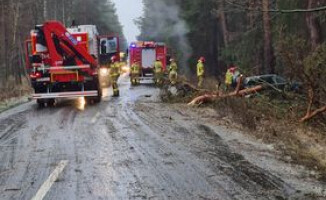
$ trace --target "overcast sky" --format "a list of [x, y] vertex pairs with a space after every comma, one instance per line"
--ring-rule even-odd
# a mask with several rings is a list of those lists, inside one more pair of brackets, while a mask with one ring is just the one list
[[113, 0], [111, 1], [115, 3], [117, 9], [117, 13], [120, 21], [123, 26], [124, 33], [129, 43], [136, 40], [136, 36], [139, 35], [140, 31], [139, 31], [137, 26], [135, 25], [133, 20], [141, 16], [142, 16], [143, 10], [142, 0]]

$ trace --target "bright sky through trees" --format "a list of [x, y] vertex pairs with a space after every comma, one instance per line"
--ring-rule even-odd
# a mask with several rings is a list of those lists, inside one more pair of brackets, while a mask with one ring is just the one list
[[137, 26], [135, 25], [134, 20], [141, 16], [142, 16], [143, 10], [142, 0], [111, 0], [116, 4], [117, 12], [120, 21], [123, 26], [123, 30], [125, 35], [128, 42], [131, 42], [136, 40], [136, 36], [139, 35], [140, 32]]

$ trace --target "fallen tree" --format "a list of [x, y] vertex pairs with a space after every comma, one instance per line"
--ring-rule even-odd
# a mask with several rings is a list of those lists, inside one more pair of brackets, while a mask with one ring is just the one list
[[259, 85], [251, 88], [247, 88], [242, 90], [240, 90], [242, 82], [243, 82], [243, 76], [239, 76], [241, 77], [238, 80], [237, 85], [235, 91], [231, 92], [226, 94], [221, 91], [213, 93], [206, 93], [195, 98], [187, 105], [192, 105], [192, 106], [196, 105], [200, 105], [200, 104], [212, 102], [218, 99], [223, 98], [233, 97], [236, 96], [241, 97], [245, 96], [249, 94], [255, 93], [263, 89], [263, 85]]
[[[264, 85], [260, 85], [250, 88], [248, 88], [240, 90], [240, 89], [243, 79], [244, 78], [240, 77], [237, 84], [235, 91], [228, 93], [223, 93], [222, 91], [214, 92], [206, 92], [203, 94], [193, 99], [188, 105], [192, 106], [199, 105], [206, 103], [210, 103], [220, 99], [232, 97], [241, 97], [258, 92], [264, 89]], [[310, 89], [309, 96], [309, 102], [307, 110], [306, 115], [299, 120], [302, 123], [307, 121], [320, 114], [324, 112], [326, 112], [326, 106], [322, 106], [322, 107], [315, 110], [312, 109], [314, 100], [314, 93]]]
[[303, 118], [300, 119], [300, 123], [301, 121], [302, 123], [307, 121], [311, 119], [317, 115], [322, 113], [325, 112], [326, 112], [326, 106], [324, 106], [320, 108], [313, 111], [312, 112], [313, 103], [314, 105], [315, 94], [313, 89], [311, 87], [308, 92], [309, 99], [308, 106], [306, 114]]
[[323, 107], [322, 107], [313, 111], [308, 112], [304, 117], [300, 119], [300, 122], [304, 122], [309, 120], [316, 116], [316, 115], [320, 114], [324, 112], [326, 112], [326, 106], [325, 106]]
[[204, 94], [193, 99], [188, 105], [200, 105], [200, 104], [212, 102], [218, 99], [223, 98], [232, 97], [236, 96], [240, 97], [255, 93], [263, 89], [263, 86], [261, 85], [254, 87], [228, 93], [229, 94], [225, 94], [221, 92], [218, 93]]

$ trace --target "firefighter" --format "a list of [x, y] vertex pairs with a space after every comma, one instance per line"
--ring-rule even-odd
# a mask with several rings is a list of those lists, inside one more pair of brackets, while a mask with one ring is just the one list
[[204, 67], [205, 61], [206, 61], [204, 57], [200, 57], [199, 61], [198, 59], [197, 70], [198, 86], [200, 88], [202, 87], [204, 79], [205, 71], [205, 65]]
[[225, 88], [226, 86], [225, 90], [227, 91], [231, 88], [233, 75], [231, 71], [231, 67], [230, 69], [229, 67], [225, 75]]
[[154, 73], [155, 75], [154, 80], [155, 84], [160, 85], [163, 83], [163, 65], [161, 61], [159, 60], [161, 59], [156, 59], [156, 61], [154, 63]]
[[173, 58], [171, 59], [170, 60], [169, 75], [169, 79], [171, 84], [174, 85], [176, 84], [177, 80], [177, 73], [178, 67], [176, 62]]
[[110, 75], [113, 91], [113, 96], [119, 96], [118, 81], [118, 79], [120, 75], [120, 65], [118, 61], [116, 56], [113, 56], [111, 59], [111, 64]]
[[120, 68], [120, 75], [122, 73], [126, 73], [127, 71], [125, 67], [126, 67], [127, 63], [125, 61], [125, 54], [122, 52], [120, 52], [120, 64], [119, 62]]
[[140, 72], [140, 68], [139, 61], [135, 60], [134, 59], [134, 63], [132, 65], [130, 71], [131, 69], [131, 84], [134, 85], [140, 84], [140, 78], [139, 80]]

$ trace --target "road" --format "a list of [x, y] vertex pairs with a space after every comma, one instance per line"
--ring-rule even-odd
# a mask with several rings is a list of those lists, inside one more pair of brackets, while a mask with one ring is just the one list
[[19, 199], [62, 199], [66, 200], [81, 199], [212, 199], [220, 200], [239, 199], [323, 199], [326, 189], [325, 185], [312, 178], [309, 171], [301, 167], [282, 162], [278, 153], [272, 146], [263, 144], [224, 124], [214, 110], [207, 108], [192, 108], [179, 104], [162, 104], [159, 99], [159, 90], [151, 85], [144, 85], [134, 88], [130, 86], [125, 76], [120, 83], [122, 97], [112, 98], [108, 89], [101, 104], [84, 106], [81, 100], [60, 101], [54, 108], [39, 109], [34, 102], [24, 104], [0, 114], [0, 200]]

